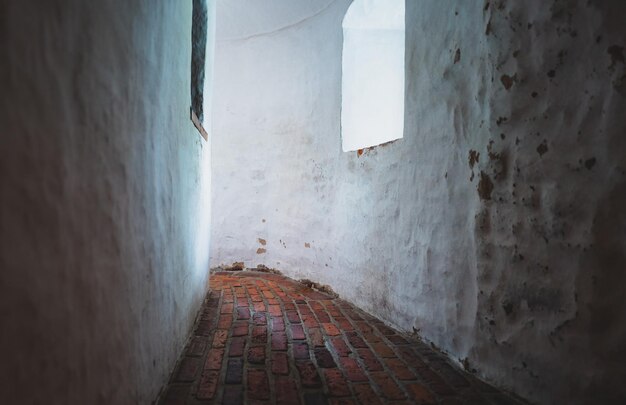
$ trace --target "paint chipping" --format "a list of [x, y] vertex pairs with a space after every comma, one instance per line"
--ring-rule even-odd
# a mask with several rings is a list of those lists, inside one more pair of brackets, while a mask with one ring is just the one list
[[264, 248], [258, 248], [256, 252], [258, 254], [262, 254], [266, 253], [267, 250]]
[[333, 297], [338, 297], [338, 294], [334, 292], [332, 288], [330, 286], [322, 284], [312, 281], [308, 279], [300, 279], [299, 282], [304, 285], [312, 289], [329, 295]]
[[282, 275], [281, 271], [277, 270], [278, 269], [271, 268], [263, 264], [257, 264], [257, 268], [248, 268], [248, 271], [254, 271], [266, 273], [277, 274]]
[[264, 246], [265, 246], [267, 242], [266, 241], [266, 240], [262, 238], [259, 238], [257, 239], [260, 244]]
[[548, 150], [547, 142], [545, 139], [536, 149], [540, 156], [542, 156], [549, 151]]
[[480, 173], [480, 180], [477, 188], [479, 196], [481, 200], [491, 200], [491, 195], [494, 187], [490, 177], [482, 171]]
[[224, 265], [218, 266], [217, 270], [222, 271], [240, 271], [244, 270], [245, 266], [244, 267], [244, 262], [234, 262], [230, 265]]
[[480, 153], [474, 150], [470, 150], [468, 159], [470, 168], [473, 169], [475, 164], [479, 162], [479, 159]]
[[506, 90], [509, 90], [517, 80], [517, 74], [510, 76], [505, 74], [501, 76], [501, 81], [503, 85]]
[[306, 242], [308, 243], [304, 243], [304, 247], [306, 248], [310, 248], [310, 243]]

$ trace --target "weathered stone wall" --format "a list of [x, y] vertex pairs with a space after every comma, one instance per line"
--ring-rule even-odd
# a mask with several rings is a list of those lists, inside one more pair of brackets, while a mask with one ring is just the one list
[[47, 0], [43, 1], [0, 1], [0, 81], [2, 90], [0, 113], [0, 371], [0, 404], [151, 404], [168, 377], [183, 346], [207, 288], [210, 193], [210, 148], [189, 121], [192, 1], [111, 1]]
[[624, 61], [626, 5], [620, 0], [594, 1], [580, 0], [461, 2], [449, 0], [407, 1], [406, 110], [404, 139], [357, 154], [340, 152], [341, 22], [349, 0], [302, 4], [301, 15], [280, 15], [281, 0], [262, 4], [276, 18], [275, 25], [254, 31], [231, 16], [260, 14], [255, 2], [240, 1], [219, 5], [214, 139], [213, 242], [212, 266], [242, 260], [250, 267], [262, 263], [296, 278], [307, 278], [329, 285], [340, 295], [394, 325], [418, 333], [485, 378], [542, 404], [623, 403], [626, 396], [626, 302], [623, 297], [626, 274], [626, 135], [626, 72]]

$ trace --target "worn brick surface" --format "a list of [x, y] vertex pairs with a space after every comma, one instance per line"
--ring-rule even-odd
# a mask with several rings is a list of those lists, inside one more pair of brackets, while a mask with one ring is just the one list
[[264, 364], [265, 362], [265, 347], [263, 346], [254, 346], [256, 347], [252, 347], [248, 350], [248, 354], [247, 358], [249, 363], [254, 364]]
[[296, 405], [301, 403], [296, 383], [294, 379], [287, 377], [276, 377], [274, 385], [275, 396], [277, 404], [292, 404]]
[[198, 387], [197, 396], [198, 399], [204, 399], [202, 400], [210, 399], [214, 397], [216, 392], [218, 383], [219, 375], [218, 371], [207, 370], [203, 373]]
[[270, 399], [270, 393], [269, 382], [267, 374], [265, 370], [254, 369], [250, 369], [247, 376], [248, 386], [248, 397], [253, 399], [266, 400]]
[[285, 375], [289, 374], [289, 358], [286, 352], [273, 352], [271, 358], [271, 369], [272, 373], [281, 375]]
[[219, 272], [211, 275], [211, 292], [205, 301], [193, 333], [172, 376], [170, 385], [164, 389], [159, 404], [331, 404], [336, 405], [381, 404], [521, 404], [517, 401], [454, 366], [427, 345], [404, 335], [346, 302], [329, 296], [276, 274], [248, 272]]
[[220, 370], [222, 365], [222, 361], [224, 356], [224, 349], [220, 349], [212, 348], [206, 358], [204, 365], [204, 370]]
[[176, 376], [176, 380], [182, 382], [193, 381], [197, 374], [200, 367], [200, 359], [193, 357], [183, 357], [180, 363]]

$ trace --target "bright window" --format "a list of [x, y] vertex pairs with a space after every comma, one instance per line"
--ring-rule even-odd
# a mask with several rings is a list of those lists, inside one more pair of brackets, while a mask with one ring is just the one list
[[355, 0], [349, 8], [343, 21], [342, 100], [341, 122], [342, 126], [342, 151], [352, 151], [381, 144], [403, 137], [404, 125], [405, 35], [405, 0]]

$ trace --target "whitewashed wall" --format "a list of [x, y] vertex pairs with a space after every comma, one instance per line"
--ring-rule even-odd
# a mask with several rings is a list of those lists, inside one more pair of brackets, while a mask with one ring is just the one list
[[[405, 138], [359, 155], [341, 152], [340, 128], [342, 19], [350, 0], [305, 2], [273, 1], [260, 3], [244, 0], [219, 4], [215, 111], [212, 266], [243, 260], [249, 267], [262, 263], [296, 278], [308, 278], [329, 285], [342, 296], [403, 330], [414, 331], [478, 371], [479, 376], [543, 404], [622, 403], [626, 393], [622, 382], [626, 377], [626, 303], [623, 298], [626, 275], [626, 215], [626, 146], [624, 49], [626, 33], [622, 22], [626, 7], [622, 1], [542, 1], [512, 2], [407, 1], [407, 77]], [[257, 30], [245, 22], [257, 16], [264, 25]], [[290, 15], [279, 12], [289, 2]]]
[[210, 149], [189, 120], [192, 1], [115, 1], [49, 0], [42, 2], [0, 2], [1, 35], [0, 186], [0, 404], [147, 404], [153, 401], [174, 367], [207, 289], [210, 207]]

